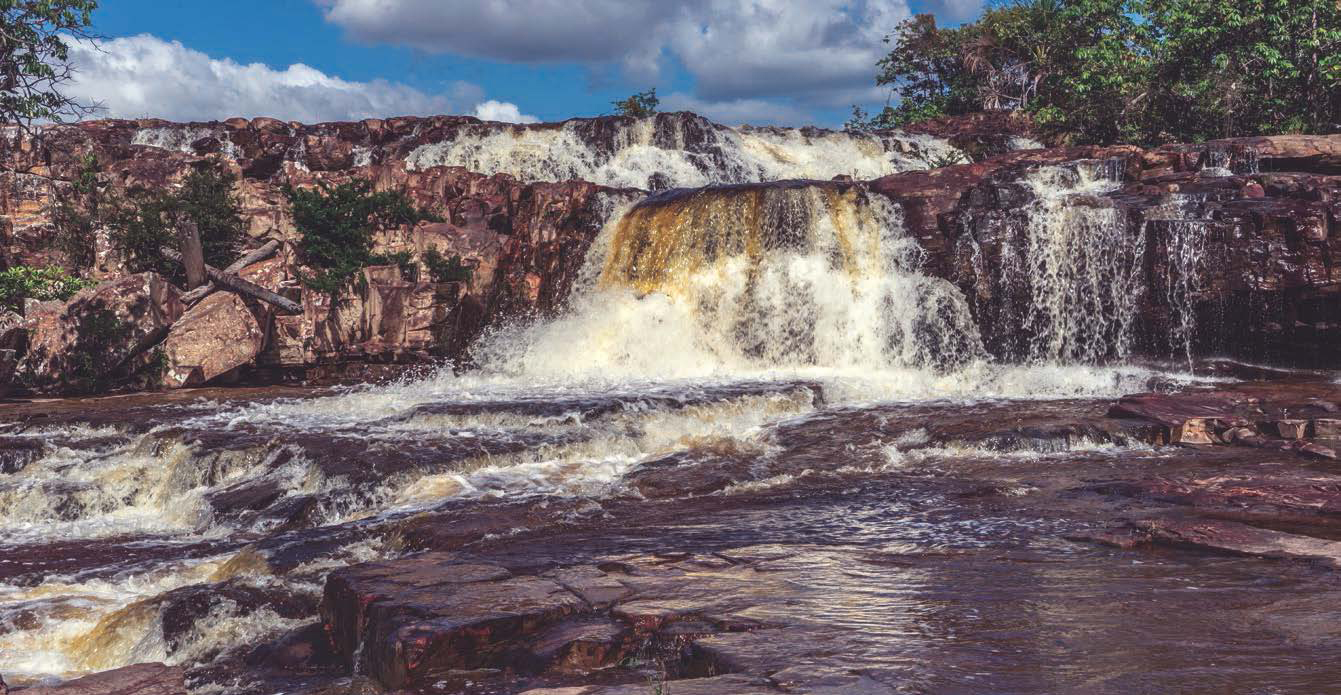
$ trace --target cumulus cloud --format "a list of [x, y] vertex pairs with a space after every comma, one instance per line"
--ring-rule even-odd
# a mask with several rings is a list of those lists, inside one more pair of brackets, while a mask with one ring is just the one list
[[[871, 92], [878, 59], [888, 50], [882, 39], [910, 14], [906, 0], [624, 0], [493, 0], [489, 2], [441, 2], [437, 0], [316, 0], [325, 7], [326, 18], [358, 40], [412, 45], [418, 49], [521, 63], [566, 62], [621, 66], [629, 78], [643, 85], [657, 78], [671, 60], [680, 65], [694, 78], [693, 99], [722, 111], [735, 109], [742, 113], [757, 100], [784, 97], [803, 105], [828, 107]], [[961, 8], [974, 0], [941, 0]]]
[[[261, 64], [241, 64], [228, 59], [216, 59], [175, 41], [169, 42], [148, 34], [101, 41], [94, 45], [71, 42], [71, 56], [78, 70], [75, 81], [66, 90], [71, 97], [102, 103], [105, 117], [154, 117], [182, 121], [264, 116], [307, 122], [360, 119], [404, 115], [428, 115], [469, 110], [484, 94], [477, 85], [461, 82], [450, 85], [444, 94], [429, 94], [403, 84], [380, 80], [364, 82], [344, 80], [299, 63], [280, 70]], [[479, 104], [499, 113], [508, 113], [507, 107], [520, 118], [525, 118], [513, 105], [490, 101]]]
[[488, 100], [475, 105], [473, 116], [488, 121], [497, 121], [509, 123], [536, 123], [540, 120], [534, 116], [521, 113], [519, 107], [513, 103]]
[[682, 92], [677, 92], [661, 97], [661, 107], [666, 110], [676, 111], [685, 110], [694, 112], [724, 124], [794, 124], [807, 121], [809, 116], [804, 109], [775, 101], [760, 99], [739, 99], [720, 101], [703, 100]]

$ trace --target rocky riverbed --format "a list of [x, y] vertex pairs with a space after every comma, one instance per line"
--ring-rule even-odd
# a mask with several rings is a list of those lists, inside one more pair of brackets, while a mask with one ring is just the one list
[[[92, 286], [64, 302], [33, 302], [0, 318], [0, 361], [10, 400], [0, 407], [0, 693], [435, 693], [607, 695], [634, 693], [1324, 692], [1335, 679], [1341, 396], [1338, 365], [1341, 139], [1301, 136], [1140, 148], [1041, 148], [1008, 123], [972, 119], [869, 134], [722, 127], [688, 113], [517, 126], [450, 117], [307, 125], [259, 119], [200, 124], [112, 120], [51, 128], [41, 143], [9, 130], [0, 141], [5, 264], [57, 262], [50, 207], [92, 156], [100, 187], [170, 187], [204, 162], [236, 172], [255, 261], [238, 274], [298, 307], [290, 311], [227, 290], [186, 292], [155, 273], [128, 275], [100, 245]], [[305, 290], [281, 187], [354, 179], [401, 191], [445, 220], [379, 232], [379, 252], [447, 250], [475, 269], [468, 281], [423, 283], [396, 266], [366, 268], [357, 289], [337, 299]], [[116, 385], [116, 395], [75, 398], [92, 383]], [[118, 331], [85, 330], [107, 318]]]
[[[338, 393], [193, 392], [17, 407], [6, 417], [0, 510], [12, 531], [0, 560], [0, 638], [11, 688], [95, 672], [50, 692], [141, 692], [138, 678], [163, 692], [446, 693], [1124, 692], [1210, 688], [1226, 692], [1317, 692], [1337, 677], [1326, 656], [1335, 646], [1336, 570], [1341, 560], [1332, 511], [1341, 501], [1334, 448], [1341, 445], [1341, 386], [1319, 374], [1266, 372], [1219, 362], [1199, 366], [1220, 376], [1192, 379], [1142, 370], [1084, 370], [1069, 377], [1088, 397], [852, 401], [826, 380], [664, 385], [654, 388], [521, 395], [454, 378]], [[1155, 391], [1123, 398], [1117, 392], [1139, 384]], [[1013, 374], [1036, 383], [1047, 373]]]

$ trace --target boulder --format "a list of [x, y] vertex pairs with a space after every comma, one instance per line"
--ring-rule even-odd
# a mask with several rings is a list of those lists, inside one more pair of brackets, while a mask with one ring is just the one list
[[250, 364], [261, 351], [264, 343], [264, 334], [253, 313], [239, 296], [231, 292], [215, 292], [185, 312], [172, 326], [164, 345], [166, 360], [162, 384], [170, 388], [196, 386], [208, 382], [239, 367]]
[[328, 577], [321, 609], [324, 623], [342, 657], [356, 669], [370, 674], [390, 690], [431, 684], [434, 678], [450, 671], [517, 666], [527, 661], [526, 641], [541, 640], [542, 631], [567, 617], [591, 610], [583, 600], [554, 580], [537, 577], [512, 577], [507, 569], [492, 563], [473, 562], [450, 553], [431, 553], [396, 562], [361, 565], [339, 570]]
[[168, 667], [158, 662], [134, 665], [94, 674], [53, 686], [39, 686], [26, 688], [21, 691], [24, 695], [186, 695], [185, 670], [180, 666]]
[[21, 375], [31, 387], [40, 392], [57, 393], [85, 393], [105, 388], [128, 376], [132, 359], [159, 343], [184, 312], [179, 290], [156, 273], [146, 272], [116, 279], [82, 291], [53, 311], [43, 311], [31, 317], [28, 351], [19, 367]]

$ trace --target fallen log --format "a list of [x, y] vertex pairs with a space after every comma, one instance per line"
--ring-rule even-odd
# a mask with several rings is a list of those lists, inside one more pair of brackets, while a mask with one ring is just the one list
[[[218, 285], [236, 292], [270, 304], [289, 314], [298, 314], [303, 312], [301, 305], [287, 298], [231, 273], [226, 273], [206, 264], [205, 269], [207, 276]], [[182, 263], [182, 257], [177, 251], [166, 248], [162, 248], [164, 256], [175, 262]]]
[[[247, 267], [270, 257], [279, 249], [280, 242], [272, 240], [260, 247], [244, 255], [235, 261], [221, 272], [236, 274]], [[214, 283], [209, 282], [182, 295], [181, 299], [188, 306], [195, 304], [218, 289]]]

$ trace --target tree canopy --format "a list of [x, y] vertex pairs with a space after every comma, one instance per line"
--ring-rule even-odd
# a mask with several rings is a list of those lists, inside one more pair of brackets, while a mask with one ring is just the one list
[[74, 69], [70, 61], [68, 41], [93, 38], [88, 31], [97, 0], [0, 0], [0, 122], [16, 123], [26, 128], [34, 121], [61, 121], [86, 115], [96, 109], [95, 105], [82, 103], [62, 93], [59, 88], [73, 77]]
[[1223, 137], [1300, 132], [1341, 132], [1341, 4], [1335, 0], [1007, 0], [990, 7], [978, 21], [951, 28], [939, 27], [931, 15], [919, 15], [904, 22], [886, 39], [893, 49], [878, 65], [877, 84], [890, 87], [897, 103], [870, 119], [856, 109], [851, 127], [891, 127], [933, 117], [998, 109], [1028, 113], [1037, 127], [1059, 141], [1081, 143], [1196, 141]]

